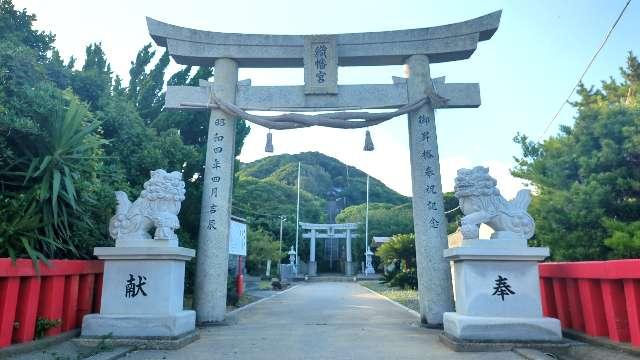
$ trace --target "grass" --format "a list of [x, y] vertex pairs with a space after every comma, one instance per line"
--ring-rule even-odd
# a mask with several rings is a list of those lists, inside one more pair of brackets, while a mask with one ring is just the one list
[[[235, 306], [227, 305], [228, 310], [232, 310], [242, 306], [246, 305], [260, 299], [256, 297], [245, 293], [238, 301], [238, 302]], [[187, 310], [194, 310], [193, 305], [193, 295], [189, 294], [185, 294], [184, 297], [183, 308]]]
[[394, 288], [389, 286], [385, 283], [381, 283], [377, 281], [362, 281], [358, 283], [380, 294], [405, 306], [411, 309], [419, 312], [419, 308], [418, 295], [417, 290], [407, 289]]
[[272, 282], [265, 280], [261, 280], [258, 286], [259, 290], [269, 290], [272, 288], [271, 283]]
[[238, 308], [249, 304], [259, 299], [259, 298], [245, 293], [238, 301], [237, 306], [236, 304], [235, 308]]

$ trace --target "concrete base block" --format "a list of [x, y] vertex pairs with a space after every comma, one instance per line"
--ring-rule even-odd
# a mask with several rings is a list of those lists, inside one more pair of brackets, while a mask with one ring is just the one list
[[562, 340], [562, 335], [560, 323], [558, 319], [543, 317], [536, 318], [494, 317], [467, 316], [451, 312], [446, 312], [443, 318], [445, 332], [452, 337], [463, 340], [498, 341], [515, 341], [519, 342], [536, 341], [540, 341], [557, 342]]
[[137, 349], [160, 350], [174, 350], [179, 349], [199, 339], [199, 333], [195, 330], [175, 337], [88, 337], [84, 336], [71, 340], [78, 346], [92, 348], [106, 345], [112, 347], [128, 349], [127, 352], [134, 348]]
[[510, 341], [484, 341], [464, 340], [453, 337], [445, 332], [438, 336], [440, 342], [450, 349], [456, 352], [489, 352], [512, 351], [519, 349], [536, 349], [547, 353], [560, 354], [565, 354], [569, 352], [571, 348], [576, 346], [576, 342], [564, 341], [555, 342], [537, 341], [520, 342]]
[[174, 315], [119, 315], [91, 314], [84, 316], [83, 321], [81, 335], [84, 337], [93, 337], [110, 336], [118, 338], [122, 337], [143, 338], [149, 337], [160, 338], [174, 338], [195, 330], [196, 312], [189, 310], [185, 310], [179, 312]]

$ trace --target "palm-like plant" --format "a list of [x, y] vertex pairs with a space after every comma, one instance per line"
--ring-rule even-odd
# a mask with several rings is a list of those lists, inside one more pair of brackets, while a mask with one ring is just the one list
[[10, 186], [14, 193], [26, 196], [30, 201], [28, 207], [30, 213], [24, 219], [37, 231], [33, 241], [21, 242], [23, 249], [32, 258], [43, 258], [47, 255], [53, 255], [58, 248], [75, 251], [71, 238], [71, 226], [74, 222], [85, 221], [82, 209], [78, 204], [77, 184], [88, 171], [83, 167], [90, 166], [96, 155], [96, 151], [102, 142], [95, 134], [100, 123], [91, 119], [91, 115], [86, 106], [70, 93], [65, 93], [65, 106], [60, 106], [59, 110], [49, 119], [40, 122], [41, 136], [27, 143], [19, 143], [21, 154], [2, 175], [1, 181]]
[[36, 203], [28, 201], [26, 196], [22, 195], [14, 198], [4, 197], [0, 197], [0, 256], [10, 256], [13, 260], [24, 252], [35, 260], [41, 259], [45, 260], [42, 254], [37, 249], [36, 241], [51, 241], [41, 236], [39, 232], [43, 226], [41, 215], [36, 207]]

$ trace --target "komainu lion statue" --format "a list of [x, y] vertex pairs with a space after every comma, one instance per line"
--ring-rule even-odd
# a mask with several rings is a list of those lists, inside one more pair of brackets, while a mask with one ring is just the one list
[[535, 227], [533, 218], [526, 212], [531, 200], [530, 190], [524, 189], [520, 190], [514, 199], [510, 201], [501, 196], [499, 191], [496, 187], [497, 181], [488, 174], [489, 168], [479, 166], [472, 169], [462, 169], [458, 170], [454, 189], [455, 195], [459, 200], [460, 208], [465, 216], [461, 220], [461, 231], [464, 239], [478, 239], [480, 224], [484, 223], [496, 231], [492, 234], [491, 239], [511, 239], [518, 238], [526, 241], [533, 236]]
[[185, 198], [185, 186], [180, 172], [169, 173], [161, 169], [150, 172], [151, 178], [144, 185], [144, 189], [141, 193], [139, 198], [132, 203], [124, 192], [116, 191], [117, 206], [116, 213], [111, 219], [109, 225], [109, 231], [111, 236], [118, 241], [138, 241], [151, 239], [149, 231], [155, 227], [154, 240], [177, 240], [174, 230], [179, 228], [179, 221], [177, 216], [181, 207], [181, 203]]

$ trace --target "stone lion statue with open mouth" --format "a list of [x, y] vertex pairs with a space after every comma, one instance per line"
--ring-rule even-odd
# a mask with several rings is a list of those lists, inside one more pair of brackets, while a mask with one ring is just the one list
[[530, 189], [521, 189], [513, 200], [507, 201], [500, 193], [496, 186], [497, 181], [489, 175], [489, 168], [478, 166], [471, 169], [462, 169], [458, 170], [454, 189], [455, 195], [459, 200], [460, 208], [465, 216], [461, 220], [461, 231], [464, 239], [478, 239], [480, 224], [484, 223], [496, 231], [492, 234], [491, 239], [509, 239], [518, 238], [526, 241], [534, 235], [535, 226], [533, 218], [526, 212], [531, 200]]

